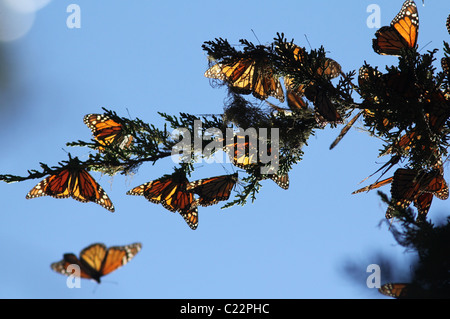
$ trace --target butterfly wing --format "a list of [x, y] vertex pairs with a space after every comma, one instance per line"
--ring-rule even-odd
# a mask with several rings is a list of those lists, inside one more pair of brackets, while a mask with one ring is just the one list
[[400, 55], [402, 49], [411, 48], [415, 48], [417, 43], [418, 30], [419, 26], [418, 13], [415, 3], [411, 0], [408, 0], [404, 2], [400, 11], [392, 21], [390, 26], [385, 26], [379, 29], [375, 34], [375, 39], [373, 39], [373, 47], [376, 53], [384, 55]]
[[114, 246], [109, 248], [106, 252], [106, 256], [103, 260], [101, 265], [100, 274], [102, 277], [114, 271], [128, 263], [142, 248], [142, 243], [134, 243], [129, 245], [123, 246]]
[[110, 211], [114, 213], [115, 209], [112, 202], [106, 193], [103, 189], [87, 171], [83, 170], [74, 171], [74, 174], [70, 188], [71, 196], [75, 199], [81, 202], [93, 202], [100, 205]]
[[391, 202], [392, 203], [388, 208], [386, 214], [386, 218], [388, 219], [392, 218], [392, 211], [395, 207], [399, 207], [402, 209], [406, 209], [411, 203], [419, 194], [420, 190], [420, 181], [422, 177], [417, 170], [410, 169], [398, 168], [394, 174], [393, 179], [391, 186], [391, 193], [392, 197]]
[[77, 256], [71, 253], [67, 253], [69, 254], [64, 254], [63, 260], [51, 264], [51, 269], [57, 272], [66, 276], [73, 276], [77, 275], [75, 272], [74, 266], [79, 266], [79, 271], [78, 275], [82, 278], [97, 280], [94, 278], [98, 278], [98, 274], [89, 267], [86, 267], [77, 257]]
[[236, 183], [238, 179], [238, 174], [236, 173], [231, 175], [225, 175], [217, 176], [205, 179], [198, 180], [190, 183], [187, 187], [187, 191], [192, 191], [199, 195], [198, 203], [202, 206], [208, 206], [216, 204], [220, 201], [225, 201], [229, 199], [232, 190]]
[[289, 176], [286, 172], [286, 174], [270, 174], [269, 177], [271, 179], [279, 186], [283, 189], [287, 190], [289, 187]]
[[431, 205], [433, 197], [433, 193], [422, 193], [414, 199], [414, 205], [417, 209], [418, 211], [418, 215], [417, 220], [424, 220], [426, 216], [427, 215]]
[[317, 119], [322, 123], [342, 123], [342, 119], [340, 115], [334, 106], [324, 90], [319, 88], [315, 89], [316, 93], [314, 96], [313, 100], [315, 108]]
[[222, 80], [227, 83], [234, 92], [242, 94], [252, 94], [256, 97], [263, 100], [270, 96], [274, 96], [282, 102], [284, 101], [284, 94], [279, 80], [274, 74], [268, 60], [261, 49], [257, 49], [257, 51], [248, 53], [244, 56], [238, 57], [226, 63], [218, 63], [209, 68], [205, 73], [205, 77]]
[[354, 194], [355, 194], [367, 191], [381, 187], [388, 184], [392, 182], [393, 178], [394, 177], [390, 177], [381, 181], [376, 182], [370, 185], [357, 190], [351, 193]]
[[114, 206], [106, 193], [87, 171], [79, 168], [65, 168], [57, 173], [46, 178], [36, 185], [25, 197], [28, 199], [44, 196], [50, 196], [56, 198], [66, 198], [71, 197], [81, 202], [87, 202], [91, 201], [100, 205], [110, 211], [114, 213]]
[[209, 78], [218, 79], [228, 83], [237, 93], [246, 94], [250, 94], [252, 89], [252, 85], [254, 70], [254, 66], [255, 62], [253, 59], [246, 57], [248, 58], [240, 58], [231, 62], [224, 64], [219, 63], [214, 65], [205, 72], [205, 77]]
[[194, 196], [191, 192], [187, 192], [186, 189], [188, 182], [187, 178], [184, 176], [179, 176], [172, 175], [140, 185], [127, 192], [128, 195], [139, 195], [143, 196], [152, 203], [160, 203], [167, 209], [173, 212], [179, 211], [183, 213], [189, 211], [194, 200]]
[[[123, 128], [122, 124], [118, 123], [109, 117], [105, 115], [101, 114], [89, 114], [84, 117], [84, 122], [91, 130], [91, 131], [98, 143], [104, 146], [110, 145], [117, 142], [121, 148], [125, 148], [130, 146], [132, 142], [132, 138], [130, 135], [124, 136], [123, 132]], [[100, 150], [103, 150], [103, 147], [100, 147]]]
[[57, 173], [48, 177], [44, 179], [28, 192], [25, 199], [29, 199], [44, 196], [50, 196], [56, 198], [66, 198], [70, 196], [70, 190], [69, 186], [72, 178], [71, 171], [68, 169], [63, 169]]
[[379, 292], [383, 294], [384, 295], [396, 298], [404, 298], [408, 296], [408, 289], [410, 285], [406, 283], [388, 283], [383, 285], [379, 288]]
[[449, 191], [448, 186], [444, 178], [441, 174], [436, 171], [433, 171], [429, 172], [421, 185], [421, 188], [423, 192], [430, 193], [435, 196], [442, 200], [444, 200], [448, 199], [449, 195]]
[[186, 212], [180, 213], [180, 214], [184, 219], [190, 228], [193, 230], [197, 229], [198, 225], [198, 202], [196, 201], [192, 204], [191, 209], [190, 209]]

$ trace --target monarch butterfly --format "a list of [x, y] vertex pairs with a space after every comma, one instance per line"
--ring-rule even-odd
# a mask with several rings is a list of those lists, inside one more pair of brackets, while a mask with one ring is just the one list
[[[287, 101], [288, 106], [294, 111], [298, 111], [307, 107], [306, 103], [302, 97], [305, 96], [314, 104], [318, 118], [322, 122], [338, 122], [342, 121], [341, 117], [329, 100], [322, 88], [319, 87], [313, 82], [306, 86], [302, 83], [295, 89], [291, 78], [287, 76], [284, 79], [286, 89]], [[337, 77], [341, 72], [341, 66], [335, 61], [329, 58], [325, 58], [323, 64], [318, 66], [312, 73], [319, 77], [323, 77], [330, 79]], [[304, 62], [307, 57], [304, 49], [293, 44], [293, 55], [295, 60], [299, 63], [300, 67], [303, 67]], [[315, 92], [312, 95], [311, 92]]]
[[[239, 142], [237, 135], [232, 143], [224, 146], [224, 149], [227, 153], [231, 159], [232, 163], [236, 166], [243, 169], [247, 169], [261, 165], [257, 158], [258, 156], [258, 152], [255, 143], [249, 143], [251, 141]], [[289, 177], [287, 173], [283, 174], [273, 173], [272, 174], [268, 174], [260, 178], [263, 179], [270, 178], [279, 186], [285, 190], [289, 188]], [[269, 147], [269, 152], [271, 152], [271, 148]]]
[[384, 295], [400, 299], [403, 298], [408, 298], [411, 294], [410, 295], [411, 289], [411, 284], [405, 283], [386, 283], [379, 288], [379, 292]]
[[192, 229], [196, 229], [198, 222], [198, 214], [197, 203], [192, 192], [187, 191], [188, 180], [183, 172], [176, 172], [170, 175], [166, 175], [156, 180], [151, 181], [136, 187], [130, 190], [125, 194], [130, 195], [143, 196], [152, 203], [160, 204], [169, 211], [178, 212], [183, 216], [185, 220]]
[[284, 103], [284, 94], [279, 80], [276, 76], [270, 64], [270, 60], [267, 52], [264, 46], [258, 46], [254, 49], [246, 52], [235, 57], [224, 63], [218, 63], [209, 68], [204, 74], [204, 77], [222, 80], [227, 83], [236, 93], [245, 94], [251, 94], [257, 98], [264, 100], [270, 96], [274, 97]]
[[367, 191], [381, 187], [388, 184], [392, 182], [393, 178], [394, 177], [390, 177], [381, 181], [376, 182], [370, 185], [357, 190], [351, 193], [354, 194], [355, 194]]
[[431, 205], [433, 195], [442, 200], [448, 199], [449, 194], [448, 185], [439, 170], [435, 169], [429, 172], [421, 172], [411, 169], [398, 168], [394, 174], [391, 187], [392, 203], [388, 208], [386, 214], [386, 218], [389, 219], [393, 217], [392, 212], [396, 206], [405, 209], [413, 202], [419, 213], [419, 218], [424, 218], [427, 214]]
[[108, 248], [103, 243], [95, 243], [81, 250], [79, 257], [72, 253], [65, 253], [62, 260], [51, 264], [51, 269], [66, 276], [70, 276], [77, 275], [77, 272], [73, 273], [73, 265], [78, 266], [80, 271], [79, 275], [81, 278], [90, 279], [100, 283], [102, 277], [114, 271], [127, 263], [142, 249], [142, 243], [135, 243], [124, 246], [115, 246]]
[[224, 175], [212, 177], [195, 181], [188, 184], [187, 189], [189, 191], [191, 191], [199, 195], [198, 204], [202, 206], [209, 206], [217, 203], [220, 201], [225, 201], [229, 199], [232, 190], [238, 180], [238, 173], [228, 175]]
[[312, 101], [315, 107], [316, 115], [318, 122], [323, 124], [330, 123], [342, 123], [343, 121], [341, 116], [336, 109], [326, 91], [322, 87], [316, 86], [310, 86], [305, 89], [305, 95], [308, 99], [308, 100]]
[[86, 170], [78, 166], [71, 165], [46, 178], [40, 182], [26, 195], [26, 199], [29, 199], [44, 196], [51, 196], [55, 198], [66, 198], [71, 197], [80, 202], [93, 202], [100, 205], [109, 211], [114, 212], [114, 206], [104, 190], [102, 188]]
[[415, 49], [417, 44], [419, 21], [417, 8], [415, 2], [411, 0], [405, 0], [400, 11], [391, 22], [390, 26], [381, 27], [375, 34], [376, 39], [373, 39], [373, 48], [376, 53], [383, 55], [401, 55], [402, 49], [409, 49], [407, 48]]
[[393, 153], [394, 152], [399, 153], [408, 152], [410, 148], [414, 146], [413, 144], [414, 140], [420, 140], [421, 136], [417, 134], [416, 130], [412, 129], [410, 132], [405, 134], [401, 136], [397, 142], [392, 146], [387, 148], [380, 156], [382, 156]]
[[99, 150], [102, 151], [104, 150], [104, 146], [111, 145], [118, 145], [121, 149], [129, 147], [131, 145], [133, 138], [131, 135], [124, 135], [123, 129], [123, 125], [117, 122], [108, 116], [101, 114], [89, 114], [84, 116], [84, 122], [92, 132], [96, 141], [100, 144]]

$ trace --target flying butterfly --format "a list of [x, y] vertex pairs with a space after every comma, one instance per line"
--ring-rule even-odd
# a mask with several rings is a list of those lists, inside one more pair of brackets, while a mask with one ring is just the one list
[[225, 81], [234, 92], [242, 94], [251, 94], [259, 99], [264, 100], [270, 96], [274, 97], [284, 103], [284, 94], [279, 79], [274, 73], [267, 50], [264, 46], [256, 46], [256, 48], [239, 54], [235, 57], [226, 62], [218, 63], [209, 68], [204, 74], [205, 77]]
[[[115, 246], [107, 248], [103, 243], [95, 243], [81, 250], [79, 257], [72, 253], [65, 253], [62, 260], [51, 264], [51, 269], [66, 276], [74, 276], [79, 275], [81, 278], [90, 279], [100, 283], [102, 277], [116, 270], [127, 263], [142, 249], [142, 243], [135, 243], [123, 246]], [[75, 266], [79, 267], [79, 273], [77, 273]]]
[[393, 55], [400, 56], [402, 49], [414, 49], [417, 45], [417, 41], [419, 25], [419, 21], [417, 8], [415, 2], [411, 0], [405, 0], [400, 11], [391, 22], [390, 26], [382, 26], [375, 34], [376, 39], [373, 39], [373, 48], [376, 53], [383, 55]]
[[106, 193], [102, 188], [88, 172], [80, 166], [72, 165], [68, 165], [52, 175], [44, 179], [40, 182], [26, 195], [26, 199], [29, 199], [44, 196], [50, 196], [56, 198], [66, 198], [71, 197], [76, 200], [84, 203], [87, 202], [93, 202], [100, 205], [109, 211], [114, 212], [114, 206]]
[[229, 199], [231, 192], [233, 188], [236, 184], [238, 180], [238, 173], [233, 173], [235, 174], [217, 176], [199, 180], [188, 183], [187, 190], [195, 193], [199, 196], [198, 201], [199, 206], [208, 206], [216, 204], [220, 201], [225, 201]]
[[152, 203], [160, 204], [169, 211], [180, 213], [188, 224], [189, 228], [196, 229], [198, 224], [198, 212], [197, 203], [192, 192], [186, 190], [189, 183], [185, 173], [177, 171], [170, 175], [166, 175], [156, 180], [145, 183], [130, 190], [125, 194], [130, 195], [143, 196]]
[[123, 125], [110, 117], [106, 115], [102, 114], [88, 114], [84, 116], [83, 121], [88, 127], [91, 131], [95, 139], [100, 145], [99, 150], [103, 151], [105, 146], [112, 145], [118, 145], [120, 149], [128, 148], [131, 144], [134, 138], [130, 135], [125, 135]]

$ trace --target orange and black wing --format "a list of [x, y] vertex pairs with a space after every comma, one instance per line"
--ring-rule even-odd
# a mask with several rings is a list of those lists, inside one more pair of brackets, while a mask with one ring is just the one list
[[188, 191], [191, 191], [199, 195], [198, 203], [202, 206], [208, 206], [216, 204], [220, 201], [225, 201], [229, 199], [232, 190], [236, 183], [238, 179], [238, 173], [228, 175], [224, 175], [203, 179], [198, 180], [190, 183], [187, 188]]
[[388, 208], [386, 214], [386, 218], [389, 219], [393, 217], [392, 212], [397, 207], [404, 209], [408, 208], [411, 203], [420, 195], [420, 190], [421, 188], [420, 181], [423, 177], [423, 174], [420, 174], [417, 170], [400, 168], [395, 171], [392, 182], [391, 187], [391, 204]]
[[421, 190], [426, 193], [430, 193], [435, 196], [442, 200], [448, 199], [449, 195], [449, 189], [447, 184], [443, 176], [436, 170], [428, 172], [422, 183]]
[[388, 283], [383, 285], [379, 288], [379, 292], [384, 295], [396, 298], [407, 298], [408, 296], [408, 292], [410, 285], [411, 284], [403, 283]]
[[81, 169], [72, 181], [71, 190], [71, 194], [73, 198], [79, 201], [84, 202], [88, 202], [90, 201], [100, 205], [106, 209], [112, 212], [115, 210], [112, 202], [104, 190], [87, 171]]
[[[78, 275], [82, 278], [88, 279], [92, 279], [99, 282], [99, 273], [88, 266], [84, 265], [77, 257], [77, 256], [71, 253], [64, 254], [64, 255], [62, 260], [51, 264], [51, 269], [57, 272], [66, 276], [74, 276]], [[79, 273], [76, 272], [79, 271]]]
[[408, 0], [404, 2], [400, 11], [392, 21], [390, 26], [385, 26], [379, 29], [375, 34], [376, 39], [373, 39], [373, 47], [376, 53], [384, 55], [400, 55], [402, 50], [403, 49], [416, 48], [418, 35], [419, 21], [417, 8], [415, 2], [411, 0]]
[[133, 243], [133, 244], [122, 246], [115, 246], [111, 247], [106, 251], [106, 255], [103, 260], [101, 266], [100, 271], [100, 275], [104, 276], [114, 271], [128, 263], [142, 248], [142, 243]]
[[422, 193], [414, 199], [414, 206], [417, 208], [418, 212], [417, 220], [424, 220], [428, 213], [432, 202], [433, 197], [433, 193], [424, 193], [426, 192]]
[[323, 124], [330, 123], [342, 123], [342, 118], [331, 101], [327, 95], [325, 91], [319, 88], [315, 88], [313, 91], [315, 92], [313, 99], [314, 107], [315, 105], [316, 116], [319, 122]]
[[393, 177], [390, 177], [381, 181], [376, 182], [370, 185], [359, 189], [351, 193], [354, 194], [370, 191], [370, 190], [378, 188], [391, 183], [393, 179]]
[[284, 94], [279, 79], [275, 75], [268, 59], [259, 52], [253, 55], [249, 52], [244, 56], [233, 59], [226, 63], [218, 63], [209, 68], [205, 73], [205, 77], [222, 80], [227, 83], [234, 92], [242, 94], [252, 94], [256, 97], [263, 100], [270, 96], [274, 96], [282, 102], [284, 101]]
[[194, 201], [194, 197], [193, 193], [187, 191], [186, 188], [189, 182], [186, 177], [171, 175], [138, 186], [127, 192], [128, 195], [141, 195], [151, 202], [161, 204], [167, 209], [173, 212], [177, 212], [184, 213], [189, 211]]
[[193, 230], [197, 229], [198, 225], [198, 201], [194, 201], [196, 202], [193, 202], [191, 208], [186, 212], [180, 213], [180, 214], [184, 219], [190, 228]]
[[356, 121], [364, 112], [364, 110], [360, 110], [342, 129], [340, 133], [330, 146], [329, 148], [330, 150], [334, 148], [342, 139], [350, 129]]
[[50, 196], [56, 198], [67, 198], [71, 196], [70, 187], [71, 179], [73, 178], [71, 170], [66, 168], [53, 175], [48, 176], [40, 182], [33, 188], [30, 190], [26, 196], [26, 199], [29, 199], [44, 196]]
[[88, 172], [83, 169], [77, 168], [66, 168], [46, 178], [36, 185], [25, 197], [28, 199], [44, 196], [50, 196], [56, 198], [66, 198], [71, 197], [80, 202], [88, 202], [90, 201], [100, 205], [109, 211], [114, 212], [114, 206], [106, 193]]
[[230, 144], [225, 145], [224, 148], [231, 160], [234, 165], [241, 168], [245, 169], [249, 167], [258, 163], [258, 155], [257, 142], [253, 143], [250, 141], [240, 141], [243, 139], [237, 139], [235, 136], [234, 142]]
[[[119, 147], [125, 148], [131, 145], [132, 141], [132, 136], [130, 135], [125, 136], [123, 132], [123, 126], [109, 117], [105, 115], [101, 114], [89, 114], [84, 117], [84, 123], [90, 128], [95, 139], [100, 145], [105, 146], [114, 144], [118, 143]], [[103, 146], [98, 149], [103, 150]]]
[[271, 179], [279, 186], [283, 189], [287, 190], [289, 187], [289, 177], [288, 173], [284, 173], [286, 174], [270, 174], [269, 177]]

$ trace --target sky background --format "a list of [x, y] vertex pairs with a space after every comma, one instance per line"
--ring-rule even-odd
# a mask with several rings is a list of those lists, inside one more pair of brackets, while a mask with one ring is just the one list
[[[389, 159], [377, 157], [381, 141], [354, 127], [332, 152], [328, 148], [340, 131], [340, 127], [318, 131], [307, 143], [303, 160], [290, 171], [290, 189], [283, 190], [270, 180], [264, 181], [256, 202], [221, 210], [219, 205], [199, 209], [199, 227], [192, 231], [181, 217], [140, 197], [124, 195], [129, 189], [171, 172], [174, 165], [169, 159], [141, 166], [134, 176], [92, 174], [113, 201], [116, 210], [114, 214], [95, 204], [48, 197], [26, 200], [25, 196], [41, 179], [11, 184], [0, 182], [0, 298], [364, 298], [386, 298], [366, 285], [367, 265], [378, 262], [380, 254], [397, 264], [400, 270], [394, 277], [395, 281], [408, 280], [412, 256], [396, 243], [383, 220], [386, 208], [375, 192], [351, 195], [352, 191], [375, 181], [376, 176], [361, 184], [357, 184]], [[86, 160], [91, 149], [66, 147], [65, 143], [78, 140], [91, 141], [91, 132], [82, 121], [85, 114], [102, 112], [104, 106], [121, 116], [141, 119], [162, 128], [163, 120], [156, 112], [201, 114], [222, 113], [226, 88], [213, 88], [203, 74], [208, 67], [206, 55], [200, 45], [221, 36], [233, 44], [244, 38], [256, 44], [270, 44], [278, 31], [308, 49], [324, 46], [329, 56], [340, 63], [344, 72], [358, 69], [365, 61], [384, 70], [384, 66], [397, 64], [397, 57], [376, 55], [371, 45], [376, 29], [366, 26], [368, 4], [378, 4], [381, 10], [381, 26], [388, 25], [401, 8], [403, 1], [185, 1], [181, 2], [100, 0], [36, 1], [37, 7], [11, 7], [11, 1], [2, 0], [0, 6], [3, 21], [0, 48], [0, 174], [27, 175], [27, 170], [40, 169], [39, 161], [51, 166], [68, 159], [67, 152]], [[64, 253], [78, 253], [95, 241], [111, 246], [142, 242], [143, 248], [129, 264], [104, 277], [100, 286], [93, 281], [82, 280], [80, 289], [66, 287], [66, 277], [51, 270], [50, 264], [62, 259]], [[420, 23], [418, 43], [420, 52], [442, 47], [442, 40], [450, 41], [445, 25], [450, 6], [448, 1], [417, 1]], [[191, 180], [235, 172], [231, 164], [201, 164], [194, 172]], [[71, 29], [66, 26], [67, 8], [72, 2], [80, 6], [81, 28]], [[446, 216], [448, 202], [434, 199], [428, 217], [437, 222]], [[348, 264], [357, 265], [352, 276], [344, 270]], [[381, 268], [381, 283], [389, 280]], [[440, 49], [436, 66], [444, 53]], [[29, 6], [34, 1], [18, 1]], [[389, 192], [389, 186], [380, 189]]]

